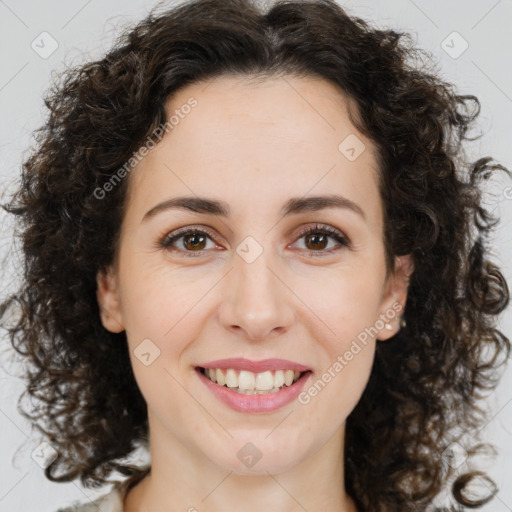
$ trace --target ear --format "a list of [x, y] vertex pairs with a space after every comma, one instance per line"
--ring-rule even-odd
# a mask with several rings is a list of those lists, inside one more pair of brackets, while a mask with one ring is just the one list
[[115, 333], [122, 332], [125, 328], [122, 321], [119, 296], [118, 279], [112, 267], [109, 267], [106, 272], [101, 270], [97, 274], [97, 299], [100, 311], [100, 315], [103, 326], [109, 331]]
[[[395, 259], [395, 272], [389, 278], [384, 291], [383, 295], [380, 318], [385, 325], [380, 329], [376, 337], [380, 340], [385, 340], [390, 338], [396, 334], [400, 329], [400, 320], [404, 313], [406, 303], [410, 277], [414, 270], [414, 266], [412, 257], [409, 253], [408, 255], [398, 256]], [[380, 321], [375, 323], [380, 326]], [[391, 329], [387, 328], [391, 325]]]

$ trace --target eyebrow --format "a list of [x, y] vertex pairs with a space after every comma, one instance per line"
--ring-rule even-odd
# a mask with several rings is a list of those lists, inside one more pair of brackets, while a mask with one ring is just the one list
[[[162, 212], [172, 209], [178, 209], [203, 214], [207, 214], [225, 217], [230, 217], [230, 208], [228, 204], [222, 201], [203, 197], [191, 196], [186, 196], [168, 199], [151, 208], [143, 217], [142, 222], [146, 222], [151, 218]], [[359, 215], [362, 219], [366, 221], [366, 217], [365, 213], [359, 205], [347, 198], [336, 194], [331, 195], [303, 197], [301, 198], [292, 198], [285, 203], [281, 210], [282, 217], [305, 212], [311, 212], [329, 208], [340, 208], [349, 210]]]

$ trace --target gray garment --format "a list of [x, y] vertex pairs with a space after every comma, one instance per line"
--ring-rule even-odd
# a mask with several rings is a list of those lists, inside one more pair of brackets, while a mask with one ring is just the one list
[[80, 503], [76, 503], [68, 507], [59, 510], [56, 512], [123, 512], [123, 504], [127, 489], [121, 482], [116, 482], [110, 492], [101, 496], [92, 502]]
[[144, 478], [150, 472], [150, 466], [144, 468], [122, 481], [114, 481], [114, 485], [108, 493], [104, 494], [92, 501], [75, 503], [65, 508], [58, 509], [57, 512], [123, 512], [123, 506], [125, 498], [129, 490]]

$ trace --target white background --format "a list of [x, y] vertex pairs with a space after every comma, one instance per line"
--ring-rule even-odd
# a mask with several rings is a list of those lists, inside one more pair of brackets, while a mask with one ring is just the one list
[[[3, 190], [12, 186], [19, 173], [20, 163], [31, 143], [31, 132], [41, 124], [44, 111], [42, 95], [48, 86], [52, 71], [59, 72], [67, 65], [98, 57], [109, 48], [112, 38], [126, 25], [142, 18], [157, 2], [140, 0], [78, 0], [58, 1], [0, 0], [0, 172]], [[480, 124], [484, 136], [471, 147], [475, 155], [491, 155], [506, 166], [512, 169], [512, 32], [512, 0], [452, 0], [429, 2], [422, 0], [339, 0], [349, 11], [382, 27], [387, 26], [412, 33], [419, 46], [431, 52], [439, 64], [442, 77], [456, 83], [460, 93], [478, 95], [482, 105]], [[11, 362], [6, 340], [2, 338], [2, 369], [0, 373], [0, 511], [52, 512], [76, 499], [85, 500], [104, 493], [107, 489], [96, 490], [84, 489], [77, 483], [57, 484], [47, 481], [41, 469], [30, 457], [31, 451], [41, 441], [15, 409], [17, 398], [23, 388], [23, 382], [11, 375], [18, 370]], [[484, 467], [501, 488], [498, 498], [483, 510], [497, 512], [512, 511], [512, 370], [509, 365], [498, 390], [487, 402], [492, 418], [484, 431], [484, 438], [496, 444], [499, 454], [493, 463]], [[501, 265], [506, 278], [511, 284], [512, 264], [512, 200], [503, 193], [512, 183], [502, 178], [488, 188], [492, 193], [486, 203], [503, 217], [495, 235], [494, 261]], [[2, 214], [0, 253], [3, 263], [2, 291], [6, 292], [12, 276], [11, 222]], [[48, 58], [43, 58], [31, 48], [31, 43], [45, 30], [58, 42], [58, 49]], [[508, 337], [512, 337], [512, 316], [509, 309], [502, 315], [500, 328]], [[459, 57], [453, 58], [443, 50], [442, 41], [447, 41], [453, 55], [462, 51], [465, 40], [469, 46]]]

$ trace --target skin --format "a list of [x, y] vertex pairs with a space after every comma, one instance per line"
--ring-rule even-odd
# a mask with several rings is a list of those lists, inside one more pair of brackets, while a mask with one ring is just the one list
[[[274, 412], [246, 414], [232, 410], [217, 400], [195, 374], [194, 367], [200, 363], [233, 356], [257, 360], [276, 357], [292, 360], [313, 368], [310, 384], [318, 380], [351, 345], [358, 335], [397, 307], [405, 308], [409, 275], [413, 270], [410, 255], [395, 258], [395, 271], [386, 279], [383, 237], [383, 208], [377, 186], [378, 168], [374, 146], [351, 123], [347, 108], [355, 108], [336, 86], [322, 79], [287, 76], [255, 82], [245, 77], [224, 76], [208, 82], [189, 85], [177, 92], [165, 105], [170, 116], [193, 96], [198, 103], [129, 174], [129, 190], [116, 260], [106, 273], [98, 273], [98, 297], [104, 327], [113, 332], [126, 331], [134, 374], [148, 407], [152, 473], [127, 494], [125, 512], [167, 510], [220, 512], [278, 510], [283, 512], [339, 510], [345, 512], [356, 510], [353, 500], [345, 493], [343, 459], [346, 418], [355, 407], [369, 379], [377, 341], [384, 342], [399, 330], [399, 313], [389, 320], [392, 329], [382, 327], [307, 405], [295, 401]], [[185, 195], [207, 197], [227, 202], [232, 212], [228, 218], [177, 209], [163, 211], [143, 222], [144, 214], [163, 200]], [[291, 197], [340, 194], [361, 206], [367, 219], [348, 209], [332, 208], [281, 217], [280, 209]], [[175, 240], [175, 251], [157, 246], [160, 239], [182, 227], [208, 227], [216, 236], [201, 243], [202, 256], [186, 256], [194, 251], [193, 240]], [[352, 244], [346, 248], [330, 237], [323, 244], [299, 235], [300, 228], [313, 227], [317, 223], [338, 229]], [[367, 147], [355, 161], [349, 161], [337, 148], [352, 133]], [[235, 250], [248, 235], [261, 245], [263, 253], [249, 265]], [[133, 352], [146, 337], [160, 349], [160, 355], [146, 367]], [[249, 441], [263, 454], [257, 464], [247, 469], [236, 454]]]

